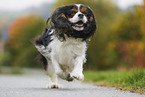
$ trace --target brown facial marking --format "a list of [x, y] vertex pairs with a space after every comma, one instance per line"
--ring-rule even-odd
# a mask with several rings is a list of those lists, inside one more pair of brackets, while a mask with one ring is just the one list
[[84, 7], [82, 7], [80, 11], [82, 12], [86, 12], [86, 8]]
[[61, 12], [61, 16], [65, 18], [67, 17], [62, 13]]
[[89, 20], [92, 21], [93, 21], [93, 17], [91, 16]]
[[71, 9], [73, 10], [71, 11], [78, 12], [78, 10], [74, 8], [75, 9]]

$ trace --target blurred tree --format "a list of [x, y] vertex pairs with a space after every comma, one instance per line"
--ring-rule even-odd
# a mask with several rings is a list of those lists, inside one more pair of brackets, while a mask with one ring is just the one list
[[4, 62], [6, 65], [10, 65], [10, 64], [14, 66], [15, 67], [19, 67], [24, 66], [35, 67], [39, 65], [35, 62], [37, 60], [34, 60], [37, 54], [36, 50], [35, 50], [34, 46], [31, 42], [32, 39], [36, 37], [36, 36], [42, 32], [44, 25], [45, 24], [43, 19], [40, 18], [35, 16], [26, 16], [28, 17], [23, 17], [19, 19], [18, 19], [13, 23], [11, 25], [9, 29], [9, 36], [10, 38], [6, 45], [7, 49], [10, 53], [10, 58], [8, 59], [11, 59]]
[[0, 29], [0, 42], [2, 37], [1, 31]]
[[129, 68], [138, 67], [145, 67], [145, 61], [144, 63], [145, 57], [145, 52], [144, 54], [145, 48], [145, 43], [144, 45], [145, 39], [144, 41], [145, 37], [145, 10], [144, 12], [145, 6], [137, 6], [133, 9], [135, 10], [128, 10], [125, 14], [121, 15], [120, 15], [115, 24], [113, 28], [113, 32], [116, 32], [117, 39], [116, 40], [117, 47], [117, 51], [120, 57], [120, 61], [117, 62], [120, 64], [122, 64], [129, 67]]
[[110, 26], [115, 20], [115, 19], [118, 14], [118, 8], [109, 0], [57, 0], [56, 4], [55, 9], [60, 6], [64, 5], [79, 4], [83, 4], [90, 7], [92, 10], [95, 16], [98, 26], [97, 32], [89, 44], [88, 52], [87, 56], [88, 58], [87, 65], [87, 69], [108, 69], [106, 68], [116, 67], [113, 65], [116, 65], [117, 61], [116, 56], [114, 52], [115, 51], [109, 52], [108, 50], [109, 40], [110, 42], [113, 38], [114, 37], [111, 31], [110, 30]]
[[141, 32], [139, 20], [137, 15], [136, 14], [136, 13], [130, 11], [128, 12], [120, 18], [123, 18], [121, 19], [118, 21], [117, 20], [118, 24], [117, 26], [116, 24], [116, 28], [118, 33], [118, 38], [124, 41], [128, 41], [132, 40], [137, 41], [142, 40], [143, 36], [143, 33]]

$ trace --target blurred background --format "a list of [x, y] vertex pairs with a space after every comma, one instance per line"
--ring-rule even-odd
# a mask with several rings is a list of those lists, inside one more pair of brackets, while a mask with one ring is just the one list
[[77, 3], [87, 5], [92, 9], [97, 21], [98, 27], [96, 34], [88, 44], [87, 59], [88, 60], [84, 67], [86, 71], [87, 70], [107, 70], [111, 69], [115, 70], [122, 69], [145, 68], [145, 4], [145, 0], [0, 0], [0, 72], [2, 67], [10, 67], [15, 69], [28, 68], [42, 68], [40, 63], [37, 61], [36, 57], [38, 53], [34, 46], [31, 42], [32, 39], [36, 37], [42, 33], [45, 26], [45, 22], [47, 19], [56, 8], [63, 5], [68, 5]]

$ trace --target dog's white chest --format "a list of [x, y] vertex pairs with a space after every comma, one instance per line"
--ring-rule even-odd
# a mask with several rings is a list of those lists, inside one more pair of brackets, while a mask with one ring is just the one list
[[78, 57], [82, 57], [82, 59], [85, 58], [86, 46], [86, 42], [82, 42], [81, 40], [77, 39], [70, 38], [70, 39], [65, 40], [67, 41], [62, 42], [57, 39], [54, 39], [52, 43], [49, 45], [52, 50], [52, 51], [51, 53], [53, 58], [55, 58], [60, 65], [71, 65], [76, 61], [74, 60]]

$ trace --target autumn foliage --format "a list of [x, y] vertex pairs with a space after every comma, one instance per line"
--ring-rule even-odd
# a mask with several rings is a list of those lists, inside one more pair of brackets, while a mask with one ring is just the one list
[[38, 35], [42, 33], [44, 26], [44, 20], [38, 17], [34, 16], [28, 16], [26, 17], [22, 17], [18, 19], [12, 23], [9, 29], [9, 38], [10, 38], [6, 45], [6, 46], [9, 51], [11, 55], [11, 59], [9, 64], [13, 64], [12, 65], [21, 67], [22, 66], [26, 66], [35, 67], [37, 65], [35, 61], [36, 61], [35, 58], [37, 55], [37, 53], [31, 41], [32, 41], [32, 39], [36, 37]]
[[128, 68], [138, 67], [140, 68], [145, 67], [145, 43], [145, 28], [144, 30], [145, 24], [145, 15], [144, 6], [138, 6], [136, 7], [135, 7], [134, 11], [128, 11], [123, 15], [119, 17], [119, 19], [114, 27], [113, 31], [116, 33], [116, 47], [117, 53], [118, 53], [120, 57], [119, 64], [125, 66], [130, 67]]

